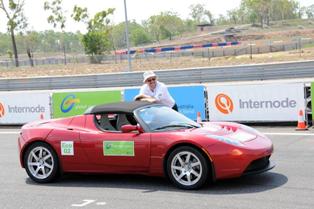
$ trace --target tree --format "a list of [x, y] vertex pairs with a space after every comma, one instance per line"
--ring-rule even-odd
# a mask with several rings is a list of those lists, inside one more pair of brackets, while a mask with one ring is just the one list
[[214, 21], [213, 16], [209, 10], [205, 10], [204, 12], [205, 22], [207, 21], [211, 24], [214, 24]]
[[189, 7], [191, 11], [190, 16], [191, 14], [192, 19], [197, 23], [195, 24], [205, 23], [209, 23], [213, 24], [213, 17], [210, 11], [205, 9], [203, 4], [194, 4]]
[[183, 21], [184, 25], [184, 30], [183, 30], [184, 32], [188, 31], [191, 32], [196, 30], [197, 28], [197, 27], [192, 19], [187, 19]]
[[158, 21], [159, 17], [160, 16], [155, 15], [150, 17], [149, 18], [146, 22], [145, 24], [147, 27], [149, 31], [157, 42], [159, 42], [161, 39], [161, 32], [159, 28], [160, 28], [159, 19]]
[[247, 8], [248, 14], [249, 12], [250, 20], [253, 22], [251, 23], [255, 23], [255, 21], [259, 19], [261, 27], [262, 27], [263, 29], [265, 21], [269, 26], [270, 17], [270, 13], [271, 5], [272, 0], [241, 0], [243, 1], [241, 3], [243, 7]]
[[31, 67], [35, 66], [34, 65], [33, 58], [33, 53], [37, 47], [38, 46], [37, 44], [39, 41], [38, 33], [33, 31], [33, 32], [28, 31], [25, 35], [24, 38], [24, 42], [27, 55], [28, 55]]
[[142, 26], [134, 22], [131, 24], [130, 31], [130, 39], [132, 43], [132, 45], [136, 46], [148, 43], [150, 42], [150, 39], [149, 35]]
[[314, 18], [314, 4], [313, 4], [309, 6], [305, 9], [305, 12], [307, 16], [308, 19]]
[[[149, 34], [142, 25], [139, 24], [134, 21], [133, 22], [129, 22], [129, 27], [130, 39], [131, 45], [136, 46], [147, 43], [151, 42], [151, 39]], [[113, 45], [117, 48], [125, 48], [126, 46], [125, 27], [125, 23], [123, 22], [119, 24], [114, 26], [112, 30], [112, 35], [114, 44]]]
[[[50, 11], [51, 11], [51, 13], [47, 19], [48, 23], [52, 24], [54, 28], [59, 27], [61, 30], [64, 35], [64, 33], [66, 20], [66, 16], [65, 15], [66, 11], [62, 9], [62, 0], [54, 0], [50, 3], [47, 1], [44, 2], [44, 9]], [[64, 55], [64, 64], [67, 64], [66, 57], [66, 52], [64, 36], [63, 35], [62, 43]]]
[[221, 14], [220, 14], [218, 18], [216, 20], [216, 24], [219, 25], [225, 25], [229, 23], [229, 22], [226, 17]]
[[167, 38], [171, 40], [173, 36], [182, 34], [184, 30], [184, 23], [181, 19], [181, 18], [177, 16], [178, 15], [174, 13], [169, 11], [165, 11], [167, 12], [162, 12], [158, 15], [151, 16], [148, 20], [147, 23], [148, 28], [152, 35], [158, 42], [162, 39]]
[[[47, 53], [51, 52], [55, 53], [60, 51], [60, 45], [57, 44], [58, 40], [62, 40], [64, 36], [64, 38], [66, 49], [71, 52], [77, 52], [81, 53], [84, 49], [82, 43], [81, 44], [82, 34], [79, 32], [74, 33], [70, 32], [65, 32], [64, 34], [61, 32], [56, 32], [52, 30], [40, 32], [34, 31], [28, 31], [21, 33], [17, 33], [15, 37], [16, 39], [16, 44], [18, 47], [19, 51], [27, 52], [30, 48], [31, 54], [35, 54], [35, 52], [40, 52]], [[0, 33], [0, 55], [7, 55], [7, 51], [10, 49], [14, 58], [11, 42], [11, 36], [7, 33]]]
[[18, 54], [16, 42], [15, 37], [15, 31], [18, 30], [22, 30], [27, 27], [27, 23], [23, 10], [24, 4], [24, 0], [8, 0], [7, 4], [5, 4], [4, 0], [0, 0], [0, 9], [4, 12], [7, 19], [7, 27], [11, 37], [12, 44], [15, 61], [15, 66], [19, 68]]
[[167, 38], [170, 40], [172, 40], [173, 36], [182, 34], [184, 27], [183, 21], [179, 18], [177, 14], [170, 12], [163, 12], [165, 13], [161, 13], [160, 24], [161, 24], [160, 31], [161, 29], [162, 38]]
[[238, 24], [240, 21], [240, 19], [238, 15], [238, 9], [231, 9], [233, 10], [229, 10], [227, 11], [227, 15], [229, 18], [230, 22], [232, 22], [234, 24]]
[[10, 45], [11, 41], [10, 35], [8, 34], [0, 33], [0, 54], [7, 54], [7, 51], [12, 48], [12, 45]]
[[[267, 25], [270, 20], [274, 21], [281, 20], [299, 18], [301, 18], [303, 14], [303, 8], [299, 6], [301, 5], [295, 0], [272, 0], [269, 2], [264, 2], [267, 7], [269, 6], [266, 11], [267, 11], [266, 15], [261, 9], [259, 9], [260, 6], [263, 10], [263, 4], [258, 4], [258, 2], [255, 2], [256, 6], [255, 4], [256, 9], [254, 11], [256, 12], [257, 18], [261, 17], [261, 14], [264, 18], [264, 21], [266, 21]], [[249, 7], [249, 11], [252, 11], [253, 7]], [[246, 3], [249, 1], [241, 1]]]
[[101, 55], [103, 52], [107, 50], [107, 49], [110, 45], [109, 41], [108, 36], [105, 32], [101, 31], [94, 30], [90, 31], [86, 34], [83, 37], [82, 41], [85, 48], [85, 52], [88, 54], [90, 54], [93, 56], [97, 55]]
[[296, 8], [296, 12], [297, 14], [296, 15], [298, 19], [302, 19], [303, 14], [304, 15], [306, 8], [307, 7], [301, 6], [301, 4], [299, 2], [295, 1]]
[[93, 62], [100, 63], [101, 59], [98, 59], [102, 54], [112, 49], [112, 43], [110, 40], [110, 34], [112, 27], [110, 24], [110, 20], [108, 16], [113, 14], [115, 9], [111, 8], [99, 12], [95, 14], [93, 18], [90, 18], [88, 13], [87, 8], [82, 8], [76, 5], [73, 10], [72, 17], [75, 21], [85, 23], [87, 26], [87, 30], [88, 30], [87, 34], [83, 35], [82, 41], [86, 54], [90, 54]]

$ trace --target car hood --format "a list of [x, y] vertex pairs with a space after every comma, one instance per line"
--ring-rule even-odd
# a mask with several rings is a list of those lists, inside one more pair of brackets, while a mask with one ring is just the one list
[[194, 129], [190, 131], [195, 134], [199, 134], [210, 138], [215, 139], [222, 141], [226, 141], [230, 142], [234, 141], [235, 143], [239, 142], [244, 143], [255, 139], [259, 136], [264, 136], [256, 130], [247, 126], [240, 124], [236, 123], [224, 122], [204, 122], [206, 123], [202, 123], [202, 128]]
[[72, 118], [71, 117], [69, 118], [52, 119], [48, 120], [39, 120], [31, 122], [28, 123], [23, 126], [22, 129], [25, 128], [30, 128], [47, 127], [51, 127], [66, 126], [71, 122]]

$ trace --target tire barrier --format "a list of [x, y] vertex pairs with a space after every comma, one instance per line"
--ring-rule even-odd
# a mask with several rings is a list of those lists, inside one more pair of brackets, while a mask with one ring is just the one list
[[[199, 44], [189, 45], [177, 46], [167, 47], [159, 48], [161, 47], [151, 48], [143, 48], [129, 51], [130, 54], [141, 53], [153, 53], [166, 52], [177, 51], [193, 49], [198, 48], [204, 48], [217, 47], [240, 45], [240, 42], [235, 41], [233, 42], [225, 42], [213, 43]], [[127, 50], [120, 50], [115, 53], [118, 55], [127, 54]]]

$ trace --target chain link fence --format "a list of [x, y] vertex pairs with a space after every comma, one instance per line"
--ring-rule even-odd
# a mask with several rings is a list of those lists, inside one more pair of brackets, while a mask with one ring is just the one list
[[[213, 48], [190, 50], [183, 51], [151, 53], [141, 53], [132, 55], [132, 59], [139, 62], [152, 59], [174, 59], [180, 57], [199, 57], [211, 59], [217, 57], [233, 56], [246, 55], [250, 55], [259, 54], [274, 52], [297, 50], [301, 53], [304, 46], [309, 45], [314, 45], [314, 39], [303, 39], [287, 43], [288, 42], [277, 43], [272, 41], [268, 44], [258, 46], [254, 44], [243, 44], [236, 46], [215, 47]], [[33, 60], [34, 66], [47, 65], [77, 64], [86, 63], [118, 63], [127, 60], [127, 55], [105, 55], [90, 57], [91, 56], [81, 55], [73, 56], [67, 55], [66, 58], [64, 56], [44, 58], [34, 58]], [[0, 62], [0, 68], [11, 68], [15, 67], [14, 60], [4, 60]], [[19, 65], [22, 67], [31, 66], [31, 62], [28, 58], [19, 60]]]

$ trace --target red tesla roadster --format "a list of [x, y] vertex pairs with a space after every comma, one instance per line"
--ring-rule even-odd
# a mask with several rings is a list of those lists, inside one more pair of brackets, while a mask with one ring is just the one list
[[208, 182], [220, 179], [239, 177], [244, 175], [260, 173], [272, 169], [274, 166], [269, 159], [273, 151], [272, 141], [254, 129], [237, 123], [213, 122], [198, 124], [179, 113], [163, 105], [140, 101], [133, 102], [122, 102], [91, 107], [82, 115], [67, 118], [33, 122], [23, 126], [18, 141], [21, 165], [26, 171], [30, 178], [36, 182], [45, 183], [53, 181], [62, 173], [72, 172], [89, 173], [132, 173], [156, 176], [164, 176], [168, 178], [178, 187], [184, 189], [195, 189], [199, 188]]

